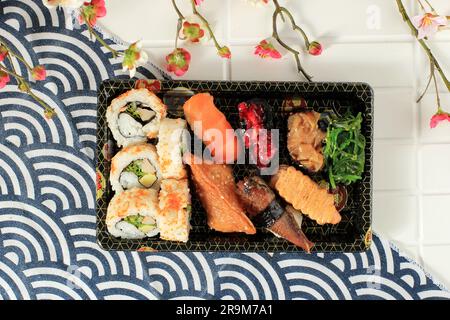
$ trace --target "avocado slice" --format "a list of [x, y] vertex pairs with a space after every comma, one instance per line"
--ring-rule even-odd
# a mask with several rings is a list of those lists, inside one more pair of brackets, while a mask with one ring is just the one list
[[143, 217], [139, 215], [132, 215], [127, 217], [123, 220], [137, 227], [139, 227], [142, 223]]
[[156, 228], [156, 225], [154, 224], [144, 224], [140, 226], [139, 227], [138, 229], [142, 232], [145, 233], [147, 233], [151, 231]]
[[139, 183], [146, 188], [149, 188], [156, 182], [157, 178], [155, 174], [147, 173], [149, 174], [146, 174], [139, 179]]

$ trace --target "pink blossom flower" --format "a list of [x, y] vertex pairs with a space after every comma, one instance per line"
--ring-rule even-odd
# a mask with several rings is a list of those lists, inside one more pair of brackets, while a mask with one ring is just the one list
[[138, 42], [133, 43], [125, 50], [122, 63], [123, 71], [129, 70], [130, 75], [131, 79], [135, 75], [137, 67], [147, 62], [148, 60], [148, 56], [146, 52], [142, 50], [142, 45], [140, 41], [136, 41]]
[[316, 41], [314, 41], [310, 43], [308, 50], [309, 54], [316, 56], [320, 55], [322, 53], [323, 49], [322, 45], [318, 42]]
[[435, 128], [440, 122], [445, 121], [449, 121], [450, 123], [450, 114], [442, 111], [439, 111], [435, 114], [434, 114], [430, 120], [430, 128]]
[[187, 21], [183, 22], [183, 27], [182, 32], [184, 36], [184, 39], [186, 39], [194, 43], [198, 43], [202, 37], [204, 37], [205, 33], [204, 29], [201, 28], [200, 24], [196, 23], [191, 23]]
[[199, 5], [204, 1], [202, 0], [194, 0], [196, 6], [197, 5], [198, 6]]
[[5, 59], [8, 54], [8, 50], [7, 49], [4, 45], [0, 45], [0, 62], [1, 62]]
[[230, 49], [226, 46], [221, 47], [218, 51], [218, 55], [223, 58], [230, 59], [231, 57], [231, 53]]
[[418, 39], [422, 39], [426, 37], [432, 36], [434, 34], [438, 31], [440, 27], [444, 27], [447, 26], [448, 22], [446, 17], [430, 13], [425, 13], [425, 14], [412, 17], [411, 20], [413, 24], [418, 30]]
[[9, 83], [10, 79], [9, 74], [5, 72], [1, 71], [0, 72], [0, 89], [4, 88], [6, 85], [7, 84]]
[[90, 26], [94, 26], [96, 23], [98, 18], [101, 18], [105, 16], [107, 12], [105, 5], [105, 0], [93, 0], [90, 2], [85, 2], [80, 14], [79, 19], [80, 23], [83, 23], [85, 19]]
[[255, 49], [254, 54], [259, 56], [262, 58], [267, 58], [280, 59], [282, 56], [281, 52], [274, 47], [275, 39], [271, 38], [263, 40], [255, 47]]
[[46, 79], [46, 70], [44, 66], [40, 65], [36, 66], [31, 70], [31, 72], [32, 78], [37, 81], [42, 81]]
[[[211, 36], [210, 32], [208, 31], [206, 23], [200, 18], [197, 15], [193, 14], [185, 17], [185, 22], [183, 23], [183, 27], [181, 31], [180, 32], [180, 39], [184, 39], [189, 41], [189, 36], [184, 34], [184, 31], [185, 33], [184, 27], [186, 22], [192, 27], [198, 28], [198, 32], [203, 34], [202, 36], [198, 38], [199, 41], [194, 43], [200, 43], [204, 44], [208, 42], [210, 40]], [[191, 32], [196, 32], [196, 30], [187, 30], [185, 31]], [[195, 40], [195, 35], [194, 38]]]
[[191, 55], [190, 54], [186, 49], [182, 48], [177, 48], [168, 55], [166, 57], [167, 66], [166, 67], [168, 72], [172, 72], [173, 73], [177, 76], [181, 76], [185, 74], [188, 70], [191, 59]]

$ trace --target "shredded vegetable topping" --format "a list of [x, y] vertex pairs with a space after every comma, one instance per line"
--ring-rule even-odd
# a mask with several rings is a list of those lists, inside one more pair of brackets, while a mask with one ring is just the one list
[[360, 179], [364, 170], [365, 156], [365, 146], [366, 142], [364, 137], [361, 133], [361, 128], [362, 116], [360, 112], [356, 117], [349, 115], [344, 116], [342, 119], [332, 120], [327, 130], [326, 143], [323, 151], [326, 158], [329, 178], [332, 188], [335, 188], [337, 183], [341, 183], [347, 185]]
[[140, 120], [141, 116], [140, 115], [137, 111], [137, 103], [135, 102], [130, 102], [127, 107], [127, 108], [125, 112], [132, 116], [134, 118], [138, 120]]
[[147, 226], [156, 227], [156, 224], [149, 224], [143, 223], [143, 221], [144, 217], [138, 214], [139, 215], [131, 215], [124, 218], [124, 221], [129, 223], [133, 225], [138, 228], [140, 228], [144, 226]]
[[143, 177], [145, 174], [142, 169], [141, 166], [141, 160], [137, 160], [132, 162], [125, 168], [125, 170], [123, 171], [134, 173], [139, 179]]

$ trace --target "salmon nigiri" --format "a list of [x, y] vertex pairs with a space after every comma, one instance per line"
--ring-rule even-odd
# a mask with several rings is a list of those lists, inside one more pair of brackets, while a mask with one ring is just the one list
[[201, 138], [204, 143], [208, 148], [215, 161], [219, 163], [233, 163], [238, 158], [240, 150], [239, 142], [232, 127], [224, 115], [215, 105], [213, 100], [213, 96], [208, 93], [199, 93], [187, 100], [183, 106], [185, 117], [194, 133], [197, 137]]

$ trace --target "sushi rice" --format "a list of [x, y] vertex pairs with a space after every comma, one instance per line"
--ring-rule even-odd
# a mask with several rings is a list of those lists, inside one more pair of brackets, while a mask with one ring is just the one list
[[158, 199], [158, 191], [150, 189], [139, 189], [135, 188], [115, 195], [110, 202], [107, 210], [106, 223], [109, 233], [115, 237], [127, 239], [139, 239], [156, 236], [159, 232], [157, 221], [157, 217], [159, 212]]
[[136, 188], [152, 189], [159, 190], [160, 182], [161, 178], [162, 178], [157, 154], [155, 146], [148, 144], [140, 144], [126, 147], [121, 150], [112, 158], [111, 163], [110, 181], [112, 188], [117, 194], [127, 189]]
[[134, 89], [126, 92], [113, 100], [106, 113], [106, 118], [110, 129], [119, 147], [145, 142], [149, 139], [157, 138], [161, 120], [166, 118], [167, 108], [161, 100], [153, 93], [146, 89]]
[[181, 179], [186, 178], [187, 174], [183, 164], [182, 156], [184, 151], [187, 150], [186, 133], [187, 135], [186, 126], [186, 121], [182, 119], [174, 119], [165, 118], [161, 122], [159, 133], [157, 148], [161, 172], [163, 179]]
[[173, 179], [167, 179], [162, 181], [161, 186], [161, 190], [159, 196], [159, 206], [160, 210], [157, 219], [160, 231], [160, 238], [165, 240], [187, 242], [189, 238], [189, 234], [191, 227], [190, 223], [191, 213], [191, 200], [189, 191], [188, 180], [186, 179], [177, 180]]

